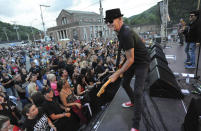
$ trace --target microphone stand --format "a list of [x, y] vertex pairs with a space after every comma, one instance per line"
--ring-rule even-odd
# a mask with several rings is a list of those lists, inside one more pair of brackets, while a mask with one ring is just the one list
[[[198, 69], [199, 63], [200, 51], [200, 46], [199, 44], [199, 48], [197, 60], [196, 70], [195, 79], [198, 80], [199, 80], [200, 76], [198, 76]], [[201, 44], [201, 43], [200, 42], [200, 44]]]

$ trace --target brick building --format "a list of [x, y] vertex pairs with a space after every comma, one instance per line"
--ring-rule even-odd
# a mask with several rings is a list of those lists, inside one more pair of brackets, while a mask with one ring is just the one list
[[114, 35], [115, 37], [114, 32], [111, 31], [103, 22], [102, 15], [97, 14], [97, 13], [85, 11], [65, 10], [63, 9], [56, 20], [57, 26], [53, 27], [47, 29], [47, 34], [57, 41], [61, 39], [67, 39], [65, 38], [80, 40], [84, 40], [89, 41], [95, 38], [99, 38], [101, 37], [106, 39], [107, 38], [112, 38]]

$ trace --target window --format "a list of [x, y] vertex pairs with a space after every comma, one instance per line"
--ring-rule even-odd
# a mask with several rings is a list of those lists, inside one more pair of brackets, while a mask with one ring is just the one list
[[63, 25], [68, 24], [67, 18], [65, 17], [63, 17], [61, 23]]

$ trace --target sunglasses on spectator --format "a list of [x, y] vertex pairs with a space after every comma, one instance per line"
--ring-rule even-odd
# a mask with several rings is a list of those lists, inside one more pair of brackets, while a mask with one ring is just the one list
[[190, 17], [196, 16], [194, 15], [190, 15]]

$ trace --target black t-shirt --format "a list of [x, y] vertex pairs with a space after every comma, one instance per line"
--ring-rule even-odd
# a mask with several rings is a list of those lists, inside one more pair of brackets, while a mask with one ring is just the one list
[[[10, 80], [12, 80], [12, 78], [8, 75], [7, 79], [6, 77], [3, 77], [2, 83], [6, 83]], [[10, 88], [14, 86], [14, 81], [10, 82], [10, 83], [5, 85], [4, 87], [6, 88]]]
[[39, 109], [39, 112], [35, 119], [26, 119], [24, 125], [23, 123], [23, 128], [26, 128], [27, 131], [50, 131], [50, 128], [48, 124], [48, 118], [42, 110], [43, 109]]
[[63, 61], [59, 61], [58, 64], [58, 69], [64, 69], [65, 67], [65, 62]]
[[31, 73], [35, 74], [39, 73], [38, 79], [39, 81], [42, 77], [41, 71], [41, 67], [36, 65], [33, 69], [33, 67], [31, 67], [29, 72], [33, 72]]
[[57, 67], [55, 67], [51, 68], [55, 71], [59, 70], [58, 69], [58, 65], [59, 61], [56, 57], [53, 57], [52, 60], [53, 65]]
[[[24, 92], [21, 92], [17, 90], [18, 96], [19, 94], [20, 99], [26, 99], [26, 93], [24, 88]], [[17, 81], [15, 81], [15, 84], [19, 86], [21, 87], [19, 88], [23, 88], [22, 85], [23, 84], [21, 80], [21, 82]]]
[[25, 83], [26, 82], [27, 74], [25, 74], [21, 73], [22, 84], [23, 83]]
[[95, 69], [97, 65], [97, 62], [92, 62], [92, 67]]
[[38, 66], [34, 66], [36, 67], [31, 67], [29, 71], [29, 72], [33, 72], [31, 73], [35, 74], [39, 73], [40, 75], [41, 68]]
[[53, 101], [55, 100], [51, 101], [44, 100], [43, 107], [44, 110], [47, 115], [49, 116], [53, 114], [61, 114], [66, 111], [63, 110], [63, 108], [62, 110], [60, 106], [57, 102]]
[[118, 34], [118, 37], [121, 48], [125, 51], [130, 50], [128, 49], [134, 48], [134, 64], [132, 65], [143, 64], [148, 64], [150, 61], [150, 59], [148, 51], [145, 46], [145, 45], [142, 41], [140, 37], [129, 27], [125, 25], [123, 25], [120, 30]]
[[12, 111], [13, 112], [11, 108], [12, 105], [8, 103], [2, 103], [1, 105], [3, 108], [3, 110], [0, 110], [0, 115], [3, 115], [9, 117], [10, 119], [11, 124], [16, 125], [18, 125], [17, 119], [12, 115]]
[[74, 66], [71, 64], [66, 64], [66, 69], [70, 77], [71, 79], [74, 72]]
[[[98, 77], [98, 74], [100, 74], [104, 72], [105, 70], [104, 66], [102, 65], [103, 66], [97, 65], [95, 71], [96, 76]], [[104, 75], [99, 78], [101, 82], [108, 74], [108, 73]]]
[[[52, 121], [55, 125], [57, 129], [57, 131], [76, 131], [78, 127], [79, 121], [77, 116], [71, 111], [71, 116], [69, 117], [63, 117], [61, 118], [56, 120], [52, 120]], [[56, 114], [61, 114], [65, 112], [60, 106], [58, 103], [53, 100], [54, 101], [49, 101], [45, 100], [43, 104], [43, 108], [46, 114], [49, 116], [53, 114], [58, 115]]]

